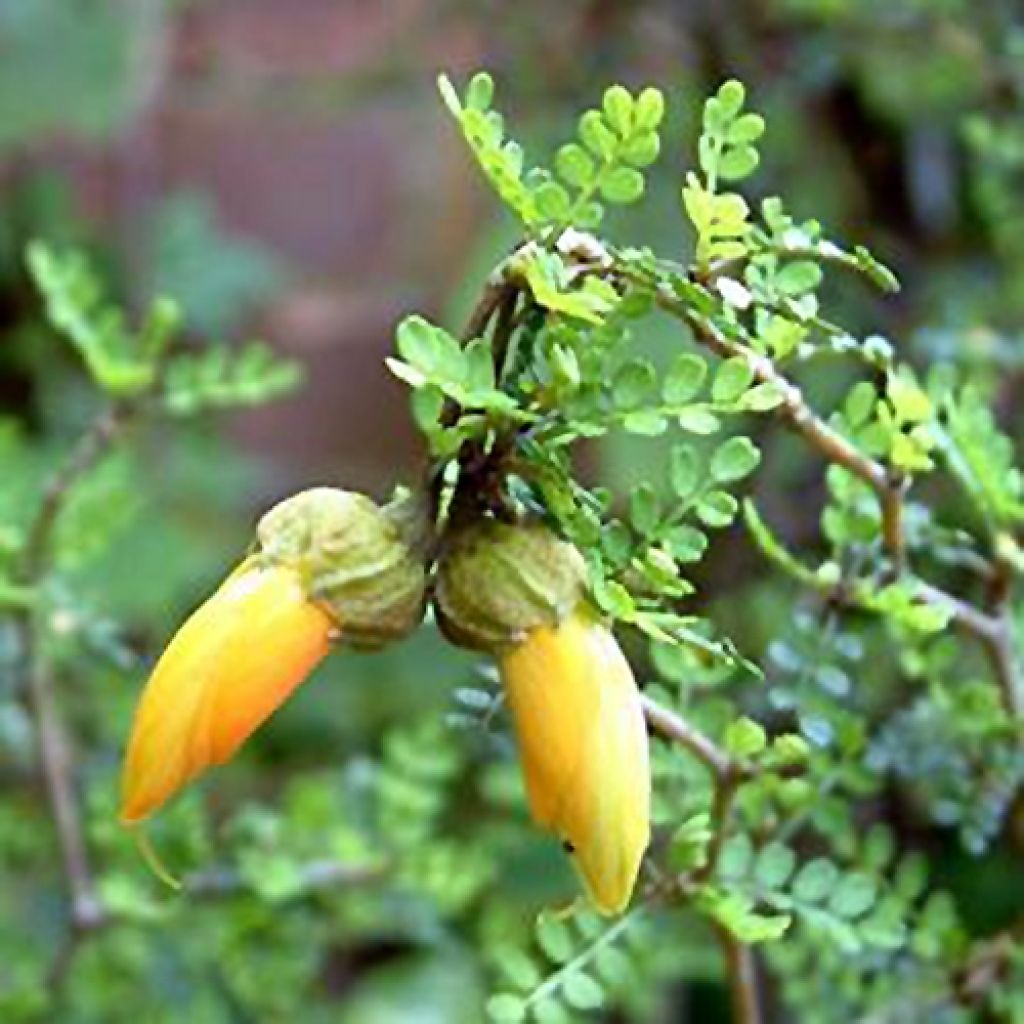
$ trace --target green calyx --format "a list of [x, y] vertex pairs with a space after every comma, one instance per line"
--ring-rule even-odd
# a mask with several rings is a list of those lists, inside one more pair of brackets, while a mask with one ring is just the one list
[[434, 604], [440, 629], [452, 643], [493, 654], [521, 642], [532, 628], [556, 625], [578, 605], [584, 594], [587, 567], [577, 549], [540, 524], [511, 525], [493, 520], [482, 520], [449, 535], [441, 552], [434, 589]]
[[376, 648], [409, 634], [421, 622], [425, 607], [425, 569], [418, 553], [418, 535], [425, 532], [418, 520], [414, 497], [403, 496], [384, 509], [362, 494], [325, 487], [309, 489], [282, 501], [262, 517], [257, 528], [262, 560], [298, 568], [307, 582], [310, 598], [324, 605], [335, 618], [341, 642], [357, 648]]

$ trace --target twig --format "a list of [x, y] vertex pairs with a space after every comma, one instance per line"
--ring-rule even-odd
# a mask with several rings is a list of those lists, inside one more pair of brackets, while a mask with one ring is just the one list
[[[330, 859], [312, 860], [298, 869], [297, 895], [326, 889], [359, 885], [380, 879], [387, 872], [387, 865], [379, 863], [363, 864], [352, 864]], [[185, 895], [202, 899], [226, 898], [246, 891], [248, 887], [246, 879], [235, 868], [212, 868], [188, 874], [183, 880], [182, 891]]]
[[[42, 643], [43, 628], [37, 603], [18, 610], [15, 625], [24, 661], [29, 702], [38, 737], [40, 765], [60, 849], [63, 869], [71, 900], [70, 917], [72, 933], [66, 949], [58, 953], [52, 974], [56, 981], [63, 972], [79, 935], [104, 923], [103, 907], [96, 897], [75, 789], [69, 745], [59, 714], [52, 674]], [[30, 526], [17, 568], [16, 580], [27, 589], [39, 588], [47, 575], [53, 555], [53, 536], [62, 508], [75, 483], [96, 464], [109, 449], [130, 412], [129, 407], [115, 406], [100, 416], [78, 442], [67, 461], [53, 474], [44, 491], [40, 506]]]
[[22, 552], [17, 575], [19, 581], [27, 585], [38, 582], [48, 569], [52, 550], [52, 534], [67, 496], [73, 485], [104, 456], [131, 413], [131, 407], [118, 405], [111, 407], [99, 416], [78, 442], [67, 461], [57, 470], [46, 485], [40, 506], [30, 526]]
[[727, 778], [733, 772], [733, 765], [728, 755], [711, 740], [676, 713], [659, 704], [647, 695], [641, 695], [641, 701], [645, 717], [650, 726], [655, 732], [687, 749], [709, 768], [717, 785]]
[[[907, 479], [859, 450], [817, 415], [806, 402], [800, 389], [775, 369], [771, 361], [734, 343], [715, 326], [690, 308], [667, 288], [659, 286], [655, 292], [658, 305], [687, 324], [698, 341], [722, 358], [745, 358], [758, 382], [772, 385], [783, 398], [778, 411], [796, 431], [829, 461], [843, 467], [870, 486], [878, 498], [882, 509], [883, 542], [895, 575], [900, 576], [907, 568], [902, 515]], [[1004, 602], [996, 614], [991, 615], [928, 584], [922, 584], [921, 592], [926, 600], [952, 610], [955, 622], [979, 642], [990, 661], [1008, 711], [1017, 719], [1024, 718], [1024, 680], [1017, 658], [1012, 615]]]
[[954, 623], [977, 640], [988, 657], [1003, 695], [1004, 703], [1009, 713], [1019, 720], [1024, 720], [1024, 683], [1017, 655], [1012, 610], [1004, 603], [992, 613], [988, 613], [932, 585], [921, 581], [919, 592], [926, 600], [951, 612]]
[[755, 953], [752, 947], [741, 942], [724, 927], [716, 925], [716, 930], [725, 958], [732, 1005], [732, 1013], [734, 1024], [761, 1024], [764, 1018], [761, 1008]]
[[699, 342], [723, 358], [744, 358], [758, 383], [771, 385], [783, 398], [778, 410], [795, 430], [832, 462], [840, 465], [869, 485], [882, 502], [895, 500], [893, 492], [902, 500], [902, 489], [891, 486], [889, 473], [883, 465], [864, 453], [814, 413], [804, 399], [801, 389], [778, 371], [770, 359], [743, 348], [732, 341], [713, 324], [698, 314], [665, 287], [660, 287], [655, 294], [659, 306], [685, 322]]

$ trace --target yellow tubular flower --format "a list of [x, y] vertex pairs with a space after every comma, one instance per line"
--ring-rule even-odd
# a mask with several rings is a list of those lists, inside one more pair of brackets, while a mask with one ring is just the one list
[[213, 765], [224, 763], [297, 687], [328, 652], [332, 638], [358, 650], [379, 647], [412, 632], [424, 616], [425, 570], [418, 549], [422, 507], [413, 495], [401, 495], [383, 509], [361, 494], [321, 486], [294, 495], [268, 510], [257, 525], [258, 553], [242, 562], [215, 593], [182, 626], [158, 662], [143, 692], [130, 736], [122, 783], [121, 821], [128, 824], [144, 820], [178, 790]]
[[121, 820], [128, 825], [143, 820], [209, 767], [227, 762], [244, 742], [298, 686], [328, 652], [334, 623], [331, 615], [310, 600], [298, 571], [281, 565], [264, 567], [250, 558], [184, 623], [160, 658], [146, 686], [135, 715], [122, 778]]
[[594, 906], [604, 914], [621, 912], [629, 901], [649, 837], [650, 790], [647, 735], [639, 694], [631, 669], [611, 631], [581, 605], [558, 625], [534, 627], [523, 641], [500, 656], [499, 664], [519, 743], [529, 803], [534, 820], [555, 832], [567, 844]]

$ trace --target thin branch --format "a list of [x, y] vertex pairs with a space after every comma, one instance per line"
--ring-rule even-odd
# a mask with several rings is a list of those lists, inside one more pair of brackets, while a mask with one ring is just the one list
[[[312, 860], [298, 868], [297, 896], [327, 889], [355, 886], [378, 880], [387, 872], [387, 865], [378, 863], [364, 864], [351, 864], [331, 859]], [[202, 899], [225, 898], [248, 891], [249, 883], [236, 868], [211, 868], [189, 874], [183, 879], [182, 892], [187, 896]]]
[[882, 543], [892, 562], [892, 576], [898, 577], [904, 573], [907, 568], [907, 562], [903, 524], [904, 499], [909, 483], [909, 479], [899, 474], [887, 473], [885, 490], [877, 495], [881, 504], [882, 524]]
[[682, 746], [693, 754], [708, 767], [718, 784], [732, 773], [733, 767], [730, 757], [710, 739], [673, 711], [659, 704], [647, 695], [641, 695], [641, 701], [645, 718], [652, 729], [665, 738]]
[[1017, 719], [1024, 719], [1024, 682], [1017, 654], [1012, 609], [1004, 603], [991, 615], [940, 589], [922, 581], [919, 592], [926, 600], [951, 612], [953, 621], [961, 630], [975, 638], [985, 652], [991, 664], [1002, 693], [1007, 710]]
[[[904, 533], [902, 519], [907, 479], [859, 450], [817, 415], [806, 402], [800, 389], [777, 370], [771, 361], [734, 343], [716, 327], [691, 309], [667, 288], [659, 286], [655, 294], [659, 306], [686, 323], [699, 343], [724, 358], [740, 357], [746, 360], [757, 382], [772, 385], [783, 398], [778, 411], [796, 431], [829, 461], [843, 467], [870, 486], [878, 498], [882, 509], [883, 542], [896, 576], [907, 569]], [[988, 657], [1001, 690], [1006, 708], [1016, 718], [1024, 718], [1024, 678], [1017, 658], [1012, 615], [1004, 603], [997, 614], [991, 615], [928, 584], [922, 584], [921, 592], [926, 600], [951, 610], [956, 623], [979, 642]]]
[[82, 824], [72, 778], [73, 773], [68, 742], [59, 716], [49, 664], [39, 648], [38, 632], [33, 623], [33, 613], [27, 610], [22, 617], [21, 646], [27, 669], [29, 702], [36, 726], [41, 769], [60, 850], [63, 868], [71, 899], [71, 920], [73, 931], [90, 930], [102, 919], [102, 910], [94, 891]]
[[719, 926], [715, 928], [725, 957], [734, 1024], [762, 1024], [764, 1017], [761, 1008], [759, 986], [755, 953], [752, 947], [741, 942], [724, 927]]
[[685, 322], [699, 342], [722, 358], [743, 358], [750, 367], [757, 382], [771, 385], [783, 398], [778, 412], [787, 419], [791, 426], [830, 461], [842, 466], [869, 485], [882, 502], [894, 500], [890, 492], [896, 491], [902, 501], [902, 490], [891, 486], [889, 472], [883, 465], [864, 453], [814, 413], [803, 397], [801, 389], [778, 371], [771, 360], [737, 345], [713, 324], [698, 314], [664, 286], [655, 292], [658, 306]]
[[80, 439], [66, 462], [55, 472], [46, 485], [40, 506], [30, 526], [20, 560], [17, 576], [26, 585], [39, 581], [48, 569], [52, 550], [52, 535], [69, 492], [78, 481], [106, 454], [131, 413], [130, 407], [116, 404], [100, 415]]
[[[103, 921], [103, 910], [95, 894], [82, 823], [75, 791], [69, 744], [61, 721], [51, 671], [42, 643], [43, 628], [38, 607], [33, 604], [19, 609], [15, 624], [25, 666], [28, 696], [38, 738], [40, 766], [55, 827], [71, 903], [72, 933], [90, 930]], [[45, 487], [39, 508], [31, 523], [17, 569], [17, 582], [32, 591], [44, 581], [52, 560], [54, 531], [65, 503], [75, 484], [97, 463], [110, 448], [129, 413], [128, 407], [116, 406], [101, 415], [79, 441], [66, 462], [58, 468]]]

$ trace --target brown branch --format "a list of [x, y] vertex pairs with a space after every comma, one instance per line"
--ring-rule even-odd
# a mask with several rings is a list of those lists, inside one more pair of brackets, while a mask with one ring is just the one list
[[755, 953], [752, 947], [739, 941], [735, 936], [722, 926], [716, 926], [716, 931], [726, 962], [727, 977], [732, 1005], [732, 1017], [735, 1024], [761, 1024], [764, 1019], [760, 1001], [760, 994]]
[[648, 696], [641, 694], [641, 702], [646, 720], [652, 729], [665, 738], [680, 745], [696, 756], [711, 772], [717, 785], [727, 778], [733, 771], [733, 765], [728, 755], [711, 740], [676, 713], [658, 703]]
[[783, 398], [778, 413], [785, 417], [792, 427], [831, 462], [838, 464], [869, 485], [883, 503], [895, 500], [892, 491], [902, 500], [902, 485], [896, 487], [891, 484], [889, 471], [881, 464], [864, 453], [814, 413], [803, 397], [801, 389], [778, 371], [770, 359], [752, 352], [733, 342], [713, 324], [698, 314], [665, 287], [657, 289], [656, 299], [659, 306], [685, 322], [699, 342], [722, 358], [742, 358], [747, 362], [757, 383], [772, 385]]
[[712, 774], [714, 790], [711, 816], [716, 825], [708, 851], [707, 860], [696, 877], [701, 880], [709, 879], [716, 867], [727, 833], [727, 824], [737, 793], [743, 782], [751, 777], [755, 770], [750, 765], [734, 760], [708, 737], [694, 727], [678, 714], [662, 706], [646, 695], [641, 695], [641, 701], [645, 717], [652, 730], [689, 751], [703, 763]]
[[33, 613], [27, 610], [22, 617], [21, 646], [27, 669], [29, 703], [36, 725], [41, 770], [54, 823], [64, 872], [71, 899], [71, 923], [74, 930], [87, 930], [95, 926], [102, 916], [102, 910], [94, 892], [82, 825], [72, 778], [72, 768], [68, 742], [59, 716], [49, 664], [39, 648], [38, 631], [33, 622]]
[[919, 585], [921, 595], [930, 603], [946, 609], [951, 613], [953, 622], [964, 632], [974, 637], [986, 654], [991, 664], [1008, 712], [1018, 720], [1024, 720], [1024, 683], [1017, 655], [1012, 610], [1004, 603], [994, 613], [988, 613], [922, 580]]
[[[103, 922], [103, 909], [95, 893], [74, 783], [69, 743], [61, 720], [50, 666], [43, 647], [44, 624], [40, 620], [40, 608], [32, 605], [19, 609], [15, 624], [25, 667], [28, 698], [38, 738], [40, 768], [55, 829], [71, 903], [72, 949], [76, 934], [96, 927]], [[67, 461], [53, 475], [44, 489], [40, 505], [31, 523], [15, 574], [19, 584], [31, 589], [39, 587], [47, 575], [53, 555], [53, 538], [61, 511], [75, 484], [97, 463], [110, 448], [129, 413], [128, 407], [115, 406], [100, 416], [78, 442]], [[58, 955], [55, 970], [59, 968], [65, 957]]]
[[[881, 505], [883, 543], [897, 577], [907, 569], [904, 533], [902, 521], [907, 479], [861, 451], [818, 416], [806, 402], [800, 389], [777, 370], [771, 361], [738, 345], [725, 336], [717, 327], [695, 312], [666, 287], [659, 287], [655, 293], [658, 305], [687, 324], [698, 342], [723, 358], [743, 357], [749, 365], [757, 382], [772, 385], [783, 398], [777, 412], [807, 441], [829, 461], [846, 469], [871, 487]], [[1001, 690], [1006, 708], [1016, 719], [1024, 718], [1024, 679], [1017, 657], [1012, 616], [1004, 601], [996, 614], [989, 614], [930, 585], [922, 583], [922, 593], [926, 600], [951, 610], [956, 623], [979, 642], [988, 657]]]
[[65, 501], [71, 489], [107, 452], [131, 413], [130, 407], [116, 404], [100, 415], [78, 442], [67, 461], [55, 472], [45, 487], [39, 508], [30, 526], [21, 555], [17, 575], [19, 581], [27, 585], [38, 582], [48, 569], [52, 550], [52, 535]]

